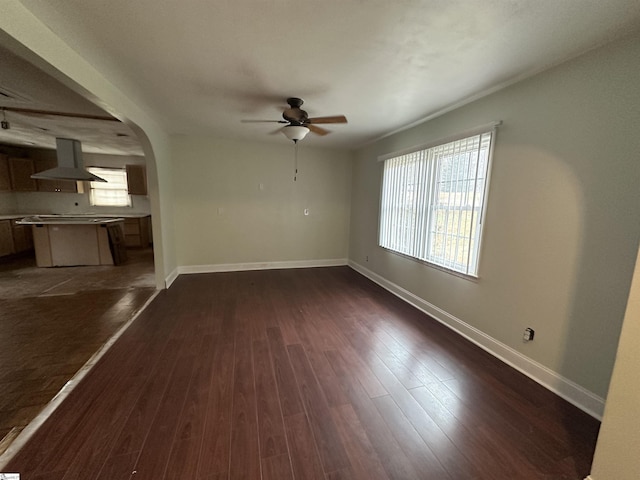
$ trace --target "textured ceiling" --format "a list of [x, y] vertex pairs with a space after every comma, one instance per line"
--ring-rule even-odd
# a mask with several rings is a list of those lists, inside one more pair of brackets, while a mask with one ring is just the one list
[[185, 2], [149, 0], [68, 0], [59, 3], [48, 0], [21, 0], [30, 11], [110, 79], [143, 101], [143, 107], [171, 133], [216, 135], [286, 143], [283, 135], [269, 135], [278, 125], [240, 123], [242, 119], [279, 119], [288, 96], [303, 97], [309, 116], [346, 114], [349, 124], [327, 126], [333, 133], [325, 137], [309, 136], [303, 141], [312, 145], [353, 148], [537, 72], [614, 39], [640, 29], [640, 3], [636, 0], [328, 0], [316, 3], [309, 0], [190, 0]]

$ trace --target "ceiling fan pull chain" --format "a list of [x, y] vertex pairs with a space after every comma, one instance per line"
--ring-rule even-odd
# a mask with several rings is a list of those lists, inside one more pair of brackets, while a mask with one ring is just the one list
[[298, 167], [298, 144], [299, 143], [295, 142], [294, 151], [294, 181], [297, 181]]

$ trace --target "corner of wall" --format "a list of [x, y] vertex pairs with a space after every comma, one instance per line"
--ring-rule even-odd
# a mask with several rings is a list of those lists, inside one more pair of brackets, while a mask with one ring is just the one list
[[176, 267], [165, 279], [165, 288], [167, 289], [171, 287], [172, 283], [176, 280], [179, 275], [178, 268]]

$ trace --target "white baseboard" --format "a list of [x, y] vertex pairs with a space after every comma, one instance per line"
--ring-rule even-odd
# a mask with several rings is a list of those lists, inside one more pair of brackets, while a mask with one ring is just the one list
[[552, 370], [526, 356], [434, 305], [408, 291], [370, 270], [350, 260], [347, 265], [392, 293], [435, 319], [522, 373], [595, 418], [601, 421], [604, 410], [605, 400]]
[[176, 268], [166, 277], [165, 282], [165, 288], [170, 288], [171, 284], [176, 280], [179, 274], [178, 269], [179, 268]]
[[177, 269], [177, 275], [186, 274], [209, 273], [241, 271], [280, 269], [305, 268], [321, 267], [340, 266], [344, 266], [348, 264], [347, 258], [343, 259], [309, 260], [293, 261], [265, 262], [225, 264], [204, 265], [180, 266]]

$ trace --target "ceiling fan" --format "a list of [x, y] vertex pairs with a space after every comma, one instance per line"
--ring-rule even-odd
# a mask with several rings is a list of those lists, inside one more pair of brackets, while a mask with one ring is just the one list
[[286, 125], [279, 130], [295, 143], [304, 138], [309, 131], [322, 136], [329, 134], [330, 131], [317, 126], [317, 124], [347, 123], [346, 117], [342, 115], [309, 118], [307, 112], [300, 108], [304, 102], [301, 98], [291, 97], [286, 100], [289, 108], [285, 109], [282, 115], [284, 120], [240, 120], [244, 123], [280, 123]]

